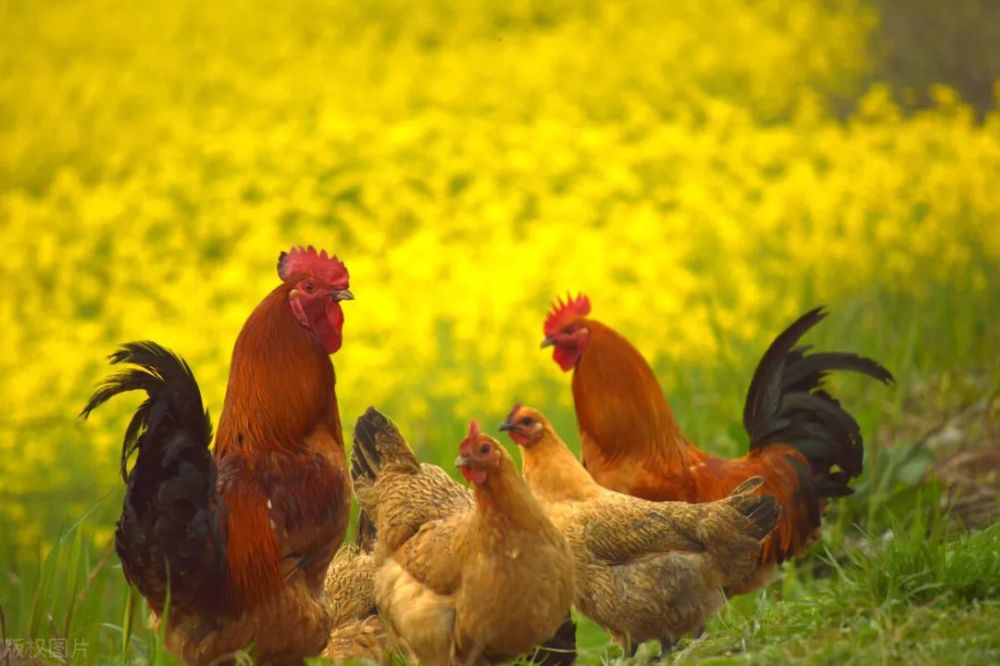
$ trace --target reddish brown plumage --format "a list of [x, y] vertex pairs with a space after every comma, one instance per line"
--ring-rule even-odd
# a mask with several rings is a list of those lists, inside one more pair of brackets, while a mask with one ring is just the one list
[[[605, 487], [645, 499], [702, 502], [722, 499], [750, 476], [762, 476], [765, 482], [760, 492], [774, 495], [784, 508], [776, 531], [764, 542], [759, 575], [730, 591], [743, 592], [762, 584], [773, 565], [802, 552], [815, 540], [826, 498], [850, 493], [846, 480], [860, 472], [861, 441], [852, 418], [819, 387], [825, 374], [832, 369], [855, 370], [888, 382], [892, 376], [875, 362], [848, 354], [804, 356], [805, 348], [791, 348], [800, 335], [824, 316], [818, 309], [807, 314], [783, 333], [764, 357], [748, 398], [751, 424], [751, 452], [737, 459], [724, 459], [698, 450], [684, 437], [648, 363], [626, 339], [606, 325], [581, 315], [565, 321], [557, 334], [546, 328], [545, 346], [555, 345], [555, 359], [563, 368], [570, 359], [574, 371], [572, 386], [581, 440], [583, 462], [594, 478]], [[797, 384], [784, 385], [783, 372], [798, 362], [804, 369]], [[815, 427], [828, 429], [819, 445], [809, 449], [805, 430]], [[814, 410], [792, 407], [804, 392], [821, 404]], [[774, 437], [786, 432], [792, 441], [803, 440], [804, 451], [821, 450], [810, 456]], [[773, 394], [761, 395], [764, 381]], [[757, 429], [768, 435], [756, 442]], [[562, 349], [561, 337], [569, 342]]]
[[[326, 353], [307, 329], [299, 324], [287, 303], [292, 285], [283, 284], [274, 289], [252, 313], [235, 343], [228, 388], [216, 440], [215, 456], [219, 470], [219, 488], [228, 508], [228, 559], [232, 596], [237, 605], [256, 602], [284, 584], [268, 500], [276, 511], [295, 525], [276, 525], [284, 528], [284, 540], [297, 542], [295, 552], [310, 552], [318, 548], [330, 550], [310, 568], [324, 567], [346, 532], [350, 492], [345, 467], [342, 432], [334, 389], [334, 371]], [[309, 438], [326, 433], [328, 441], [310, 447]], [[303, 475], [303, 463], [316, 468], [316, 473]], [[288, 474], [296, 475], [296, 483], [290, 487]], [[331, 514], [330, 507], [340, 507], [344, 510]]]
[[191, 664], [210, 664], [249, 647], [259, 663], [290, 663], [320, 652], [329, 636], [332, 617], [322, 589], [327, 567], [347, 528], [350, 492], [330, 354], [341, 347], [343, 315], [339, 301], [351, 298], [346, 268], [337, 259], [309, 248], [282, 255], [278, 272], [283, 281], [251, 312], [234, 345], [228, 386], [213, 453], [208, 454], [212, 428], [192, 371], [180, 358], [153, 342], [129, 343], [112, 356], [112, 363], [129, 363], [136, 367], [113, 377], [100, 387], [83, 411], [85, 415], [117, 393], [144, 389], [149, 399], [139, 407], [126, 432], [122, 457], [123, 475], [132, 451], [139, 453], [128, 473], [125, 500], [115, 542], [127, 578], [139, 589], [159, 617], [170, 598], [167, 645]]

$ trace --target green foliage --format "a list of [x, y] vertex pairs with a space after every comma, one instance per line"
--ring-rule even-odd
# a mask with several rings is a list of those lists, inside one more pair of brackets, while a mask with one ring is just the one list
[[866, 595], [873, 605], [924, 603], [940, 597], [959, 603], [1000, 600], [1000, 524], [995, 524], [980, 531], [947, 536], [938, 523], [929, 527], [923, 519], [918, 518], [900, 535], [896, 532], [888, 532], [884, 537], [873, 539], [871, 547], [853, 552], [850, 559], [851, 573], [841, 573], [858, 595]]

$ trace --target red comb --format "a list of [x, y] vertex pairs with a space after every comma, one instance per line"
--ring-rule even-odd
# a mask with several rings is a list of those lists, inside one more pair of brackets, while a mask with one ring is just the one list
[[516, 402], [513, 406], [507, 417], [508, 420], [512, 420], [514, 416], [517, 412], [522, 406], [522, 402]]
[[348, 282], [349, 276], [346, 266], [334, 255], [328, 256], [325, 250], [319, 252], [311, 245], [306, 248], [301, 247], [293, 248], [288, 252], [281, 252], [278, 259], [277, 269], [279, 277], [284, 281], [295, 275], [310, 275], [330, 285], [335, 285]]
[[544, 325], [544, 332], [547, 337], [552, 335], [574, 318], [588, 315], [591, 309], [591, 305], [588, 297], [580, 292], [575, 299], [567, 291], [566, 300], [558, 299], [553, 303]]
[[468, 435], [460, 442], [459, 451], [464, 455], [469, 455], [471, 452], [474, 444], [481, 434], [481, 432], [477, 421], [473, 420], [470, 422]]

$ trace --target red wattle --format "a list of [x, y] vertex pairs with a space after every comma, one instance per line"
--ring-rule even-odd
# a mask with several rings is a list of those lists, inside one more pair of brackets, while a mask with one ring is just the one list
[[567, 349], [558, 345], [553, 348], [553, 358], [563, 371], [568, 371], [574, 368], [581, 355], [579, 348]]
[[472, 468], [463, 466], [460, 470], [464, 478], [471, 483], [482, 484], [487, 479], [487, 473], [485, 470]]

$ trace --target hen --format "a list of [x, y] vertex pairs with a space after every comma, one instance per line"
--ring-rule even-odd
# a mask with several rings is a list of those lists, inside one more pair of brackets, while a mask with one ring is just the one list
[[376, 569], [373, 556], [353, 545], [345, 545], [336, 555], [328, 570], [325, 592], [333, 613], [331, 635], [322, 655], [336, 662], [351, 660], [364, 660], [381, 662], [386, 653], [387, 637], [376, 607], [374, 592], [374, 577]]
[[[329, 636], [331, 616], [322, 594], [326, 569], [347, 528], [350, 490], [330, 354], [341, 348], [343, 316], [340, 301], [352, 298], [345, 264], [310, 247], [280, 254], [277, 268], [281, 282], [252, 312], [235, 342], [228, 385], [213, 456], [209, 449], [213, 429], [194, 376], [184, 361], [154, 342], [129, 342], [111, 356], [111, 362], [136, 366], [109, 378], [84, 406], [83, 417], [118, 393], [141, 389], [147, 394], [125, 431], [121, 464], [127, 492], [115, 535], [116, 549], [126, 577], [149, 603], [157, 621], [169, 611], [167, 646], [190, 664], [210, 664], [249, 648], [260, 663], [285, 663], [321, 652]], [[136, 461], [129, 472], [127, 459], [137, 451]]]
[[733, 594], [748, 591], [764, 584], [777, 564], [804, 551], [816, 540], [827, 500], [853, 493], [848, 481], [862, 472], [863, 442], [857, 421], [822, 387], [825, 377], [834, 370], [851, 370], [890, 384], [893, 376], [876, 361], [846, 352], [807, 353], [810, 347], [797, 345], [800, 337], [827, 315], [820, 307], [805, 314], [778, 336], [761, 359], [748, 390], [742, 421], [750, 439], [749, 454], [735, 459], [720, 458], [697, 449], [683, 436], [648, 363], [626, 339], [604, 324], [588, 317], [591, 304], [585, 295], [556, 304], [545, 321], [543, 347], [553, 346], [553, 358], [564, 371], [574, 370], [572, 385], [584, 464], [595, 480], [605, 487], [649, 500], [710, 501], [724, 497], [750, 476], [764, 477], [763, 491], [774, 495], [782, 506], [782, 515], [775, 533], [765, 541], [758, 575], [730, 589]]
[[552, 634], [568, 614], [573, 595], [573, 562], [569, 547], [517, 473], [514, 462], [497, 441], [479, 432], [474, 421], [459, 448], [457, 463], [464, 477], [473, 484], [472, 494], [456, 483], [439, 467], [420, 463], [393, 423], [372, 408], [356, 424], [351, 474], [362, 510], [377, 534], [375, 546], [375, 597], [387, 629], [411, 649], [422, 662], [430, 664], [490, 664], [508, 660], [530, 651]]
[[604, 489], [587, 472], [539, 411], [517, 404], [501, 427], [521, 447], [524, 478], [554, 523], [567, 538], [575, 555], [577, 588], [575, 602], [577, 609], [603, 627], [630, 654], [641, 642], [656, 639], [666, 651], [684, 634], [700, 631], [725, 602], [723, 587], [739, 584], [754, 573], [760, 557], [761, 542], [775, 526], [780, 508], [773, 497], [751, 494], [763, 482], [758, 476], [747, 480], [728, 497], [711, 503], [652, 502]]

